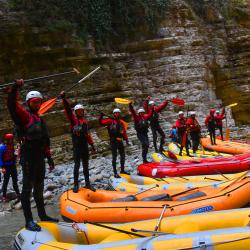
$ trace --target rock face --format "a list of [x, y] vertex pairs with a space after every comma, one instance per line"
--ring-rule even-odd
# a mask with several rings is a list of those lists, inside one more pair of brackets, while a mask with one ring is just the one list
[[[73, 105], [80, 102], [86, 106], [86, 116], [90, 121], [94, 139], [103, 155], [108, 148], [108, 140], [106, 129], [97, 127], [97, 117], [100, 109], [108, 115], [115, 106], [114, 97], [125, 97], [134, 100], [136, 107], [140, 107], [147, 95], [153, 96], [158, 104], [166, 98], [170, 100], [175, 97], [183, 98], [186, 102], [185, 108], [179, 107], [169, 103], [167, 109], [162, 112], [161, 117], [163, 128], [167, 132], [176, 119], [177, 113], [180, 109], [196, 110], [200, 123], [204, 124], [204, 118], [211, 107], [218, 108], [238, 101], [238, 106], [233, 109], [233, 116], [238, 124], [249, 124], [250, 114], [249, 89], [249, 49], [250, 45], [249, 32], [249, 5], [245, 4], [235, 11], [239, 14], [234, 18], [226, 22], [214, 8], [207, 7], [206, 15], [198, 16], [188, 1], [174, 0], [166, 17], [154, 39], [126, 44], [122, 44], [115, 53], [96, 54], [91, 41], [84, 48], [74, 38], [74, 34], [61, 31], [55, 31], [48, 33], [44, 33], [35, 28], [28, 25], [23, 17], [22, 13], [9, 13], [7, 9], [0, 13], [1, 22], [0, 27], [0, 45], [2, 50], [0, 56], [0, 82], [7, 82], [17, 77], [28, 78], [69, 69], [75, 66], [85, 73], [100, 64], [103, 68], [90, 79], [71, 91], [67, 95]], [[45, 116], [48, 122], [51, 135], [53, 136], [52, 147], [58, 162], [66, 161], [71, 159], [71, 146], [68, 123], [64, 116], [60, 102]], [[61, 91], [80, 79], [80, 76], [72, 75], [66, 77], [58, 78], [48, 81], [38, 82], [25, 87], [22, 92], [22, 97], [30, 88], [39, 90], [48, 98], [56, 96]], [[6, 107], [6, 94], [1, 92], [0, 107], [0, 133], [8, 131], [12, 125]], [[136, 150], [137, 139], [131, 122], [129, 130], [130, 140], [133, 145], [129, 151]], [[127, 107], [120, 105], [126, 120], [130, 120]], [[229, 109], [227, 115], [228, 125], [235, 125]], [[6, 29], [9, 25], [10, 29]]]

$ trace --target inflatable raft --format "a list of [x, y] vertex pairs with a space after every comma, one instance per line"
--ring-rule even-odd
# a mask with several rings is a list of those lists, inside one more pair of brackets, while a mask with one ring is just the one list
[[[137, 239], [155, 234], [154, 229], [158, 223], [158, 218], [153, 220], [149, 220], [137, 222], [120, 224], [101, 224], [95, 225], [87, 223], [80, 223], [76, 224], [66, 223], [53, 223], [45, 222], [39, 223], [42, 229], [42, 232], [33, 232], [23, 229], [18, 232], [15, 238], [15, 248], [19, 250], [58, 249], [91, 249], [89, 247], [100, 249], [101, 244], [109, 242], [116, 242], [120, 245], [122, 240], [131, 239]], [[204, 231], [207, 230], [224, 228], [225, 230], [232, 227], [248, 227], [250, 210], [248, 207], [244, 209], [237, 209], [207, 213], [205, 217], [203, 214], [198, 214], [179, 216], [175, 216], [162, 219], [159, 224], [158, 233], [167, 233], [172, 235]], [[136, 231], [141, 231], [137, 233], [133, 233]], [[223, 221], [219, 219], [223, 217]]]
[[163, 216], [171, 216], [194, 213], [199, 213], [218, 210], [238, 208], [242, 207], [249, 203], [250, 199], [249, 193], [250, 189], [250, 181], [248, 177], [241, 177], [245, 179], [232, 182], [229, 185], [217, 188], [210, 187], [196, 188], [182, 192], [178, 192], [168, 191], [169, 196], [166, 191], [148, 191], [137, 195], [131, 192], [125, 192], [98, 190], [95, 192], [84, 188], [80, 189], [78, 193], [75, 193], [71, 190], [64, 192], [60, 198], [60, 210], [62, 217], [66, 220], [80, 222], [87, 221], [98, 222], [117, 223], [135, 221], [157, 218], [160, 214], [164, 205], [166, 206], [166, 211]]
[[207, 138], [202, 138], [201, 141], [202, 146], [207, 149], [212, 150], [219, 152], [222, 152], [232, 154], [241, 154], [250, 153], [250, 144], [246, 143], [235, 142], [231, 141], [221, 141], [223, 140], [216, 139], [216, 145], [211, 145], [211, 142], [209, 137], [205, 137]]
[[140, 175], [152, 177], [158, 177], [162, 178], [168, 176], [179, 176], [202, 175], [206, 175], [222, 173], [233, 173], [250, 170], [250, 153], [247, 154], [245, 154], [227, 157], [219, 158], [212, 158], [200, 159], [185, 161], [176, 161], [160, 163], [148, 163], [142, 164], [138, 166], [138, 172]]
[[227, 180], [231, 180], [237, 178], [243, 174], [242, 172], [240, 173], [234, 174], [218, 175], [198, 176], [178, 177], [174, 177], [154, 179], [153, 178], [135, 175], [120, 174], [121, 178], [111, 177], [109, 181], [109, 188], [112, 190], [131, 192], [138, 192], [149, 189], [153, 188], [153, 190], [180, 190], [180, 189], [184, 190], [196, 187], [201, 187], [209, 185], [216, 187], [219, 183]]

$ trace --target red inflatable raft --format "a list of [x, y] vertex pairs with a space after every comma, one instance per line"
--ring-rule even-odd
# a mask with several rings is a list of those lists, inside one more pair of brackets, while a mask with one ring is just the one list
[[177, 161], [159, 163], [155, 162], [142, 164], [138, 166], [138, 174], [145, 176], [162, 178], [168, 176], [181, 176], [202, 175], [206, 175], [222, 173], [233, 173], [250, 170], [250, 153], [246, 154], [232, 156], [216, 158], [203, 158], [195, 160]]

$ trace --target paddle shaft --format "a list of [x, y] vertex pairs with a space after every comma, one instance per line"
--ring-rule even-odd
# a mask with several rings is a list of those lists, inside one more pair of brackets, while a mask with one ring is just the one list
[[[59, 73], [48, 75], [40, 77], [33, 78], [24, 80], [25, 83], [33, 82], [36, 81], [43, 80], [54, 77], [65, 75], [73, 73], [77, 73], [77, 71], [75, 70], [71, 70], [73, 71], [70, 71]], [[15, 84], [15, 82], [11, 82], [6, 84], [0, 85], [0, 89], [2, 89], [8, 86]]]
[[157, 231], [159, 228], [161, 222], [164, 214], [166, 210], [167, 206], [168, 205], [164, 205], [163, 209], [160, 216], [156, 226], [155, 227], [154, 231]]
[[134, 196], [138, 195], [153, 189], [157, 187], [159, 187], [159, 186], [157, 183], [155, 186], [141, 191], [136, 193], [135, 195], [134, 193]]
[[143, 235], [139, 234], [124, 230], [109, 226], [98, 223], [86, 221], [83, 223], [86, 223], [97, 226], [112, 230], [122, 233], [124, 233], [132, 235], [138, 237], [146, 237]]

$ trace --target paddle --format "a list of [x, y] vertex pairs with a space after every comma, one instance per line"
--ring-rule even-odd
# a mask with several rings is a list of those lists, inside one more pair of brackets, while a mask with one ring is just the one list
[[132, 235], [138, 237], [146, 237], [146, 236], [139, 234], [128, 231], [121, 229], [120, 229], [106, 225], [105, 225], [98, 223], [88, 221], [84, 221], [85, 224], [89, 224], [105, 228], [119, 232]]
[[147, 189], [140, 191], [133, 195], [135, 196], [143, 193], [153, 189], [157, 187], [159, 187], [159, 186], [157, 183], [156, 185]]
[[[72, 71], [70, 71], [59, 73], [43, 76], [29, 79], [24, 80], [25, 83], [37, 81], [43, 80], [54, 77], [65, 75], [73, 73], [75, 73], [79, 74], [80, 72], [75, 68], [74, 67]], [[4, 89], [8, 86], [16, 84], [14, 83], [16, 82], [12, 82], [8, 83], [0, 85], [0, 90], [3, 89]]]
[[[43, 103], [42, 104], [38, 113], [39, 113], [39, 115], [43, 114], [48, 110], [53, 107], [56, 101], [60, 96], [59, 94], [58, 96], [47, 101]], [[82, 82], [87, 79], [98, 70], [100, 69], [100, 66], [96, 68], [84, 77], [74, 84], [67, 89], [66, 90], [65, 92], [67, 92], [75, 87]]]
[[156, 227], [155, 225], [154, 231], [158, 231], [160, 224], [162, 220], [164, 214], [168, 205], [165, 204], [163, 207], [163, 209], [161, 213], [158, 221]]
[[[228, 140], [229, 140], [230, 134], [230, 128], [228, 128], [227, 117], [225, 112], [226, 127], [225, 134], [225, 139]], [[238, 105], [238, 103], [234, 103], [230, 104], [224, 107], [226, 108], [230, 108], [234, 107]]]
[[134, 232], [140, 232], [144, 233], [153, 234], [163, 235], [174, 234], [172, 233], [159, 232], [157, 231], [143, 230], [139, 229], [131, 228], [131, 231]]
[[[123, 98], [119, 98], [118, 97], [114, 98], [114, 99], [116, 103], [126, 105], [132, 102], [131, 100]], [[185, 101], [183, 99], [177, 98], [173, 98], [171, 101], [172, 103], [178, 105], [178, 106], [182, 106], [185, 105]]]

